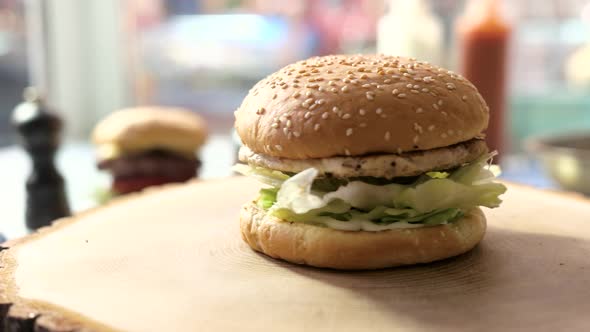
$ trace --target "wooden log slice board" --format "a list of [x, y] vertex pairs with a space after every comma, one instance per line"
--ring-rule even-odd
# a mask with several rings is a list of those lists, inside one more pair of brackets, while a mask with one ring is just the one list
[[147, 192], [65, 220], [36, 234], [13, 243], [1, 253], [0, 283], [2, 287], [0, 313], [7, 331], [221, 331], [308, 331], [455, 331], [459, 330], [496, 331], [522, 330], [539, 331], [590, 331], [590, 202], [579, 197], [510, 185], [502, 208], [484, 211], [488, 217], [488, 232], [483, 242], [470, 253], [440, 262], [419, 266], [364, 272], [342, 272], [297, 266], [268, 258], [252, 251], [240, 238], [237, 216], [240, 205], [255, 196], [258, 186], [246, 177], [196, 183]]

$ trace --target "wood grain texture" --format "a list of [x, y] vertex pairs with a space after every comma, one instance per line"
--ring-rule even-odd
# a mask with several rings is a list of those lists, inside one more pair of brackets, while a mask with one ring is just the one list
[[510, 184], [502, 208], [484, 211], [488, 218], [488, 232], [482, 243], [472, 251], [456, 258], [426, 265], [364, 272], [342, 272], [297, 266], [254, 253], [240, 238], [237, 217], [240, 205], [250, 200], [257, 190], [257, 185], [244, 177], [153, 190], [65, 220], [32, 236], [10, 244], [10, 249], [0, 252], [0, 311], [3, 331], [222, 331], [236, 329], [243, 331], [267, 330], [296, 331], [307, 330], [338, 331], [455, 331], [459, 330], [498, 331], [530, 330], [534, 331], [589, 330], [590, 321], [586, 314], [590, 309], [590, 202], [574, 195], [542, 191]]

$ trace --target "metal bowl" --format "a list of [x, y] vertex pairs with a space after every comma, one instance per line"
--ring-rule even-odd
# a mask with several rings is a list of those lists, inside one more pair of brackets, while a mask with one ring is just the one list
[[530, 152], [540, 159], [545, 169], [554, 180], [563, 188], [567, 190], [575, 191], [590, 195], [590, 133], [578, 133], [567, 135], [539, 137], [530, 139], [525, 142], [525, 149]]

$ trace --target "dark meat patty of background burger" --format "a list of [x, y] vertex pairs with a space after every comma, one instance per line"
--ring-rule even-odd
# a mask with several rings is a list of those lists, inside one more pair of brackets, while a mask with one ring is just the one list
[[183, 156], [166, 151], [160, 150], [154, 150], [132, 155], [127, 155], [119, 158], [101, 161], [98, 165], [99, 169], [104, 170], [108, 170], [113, 176], [113, 182], [112, 189], [118, 194], [126, 194], [132, 192], [138, 191], [146, 187], [168, 183], [183, 182], [197, 176], [201, 163], [200, 159]]

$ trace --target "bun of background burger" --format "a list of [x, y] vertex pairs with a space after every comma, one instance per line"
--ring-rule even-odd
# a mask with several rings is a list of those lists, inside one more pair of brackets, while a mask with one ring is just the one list
[[[392, 161], [388, 164], [375, 163], [388, 178], [417, 175], [416, 167], [427, 165], [428, 170], [446, 170], [474, 160], [487, 152], [485, 144], [480, 138], [488, 123], [489, 111], [485, 102], [472, 84], [462, 77], [447, 70], [411, 59], [379, 55], [340, 55], [313, 58], [290, 65], [267, 77], [254, 86], [235, 114], [235, 127], [244, 145], [240, 154], [241, 160], [253, 165], [286, 171], [303, 171], [305, 164], [324, 166], [319, 175], [337, 174], [350, 163], [356, 165], [346, 173], [350, 177], [377, 159]], [[273, 257], [314, 266], [349, 269], [379, 268], [434, 261], [463, 253], [474, 247], [484, 236], [486, 225], [485, 217], [479, 208], [473, 208], [457, 221], [439, 226], [376, 231], [344, 231], [311, 224], [277, 219], [253, 202], [243, 207], [240, 218], [243, 238], [254, 249]], [[302, 165], [294, 170], [292, 164]]]
[[186, 109], [167, 107], [138, 107], [124, 109], [113, 112], [97, 124], [92, 135], [93, 142], [97, 144], [99, 168], [109, 170], [113, 175], [113, 190], [118, 194], [124, 194], [129, 192], [138, 191], [149, 186], [175, 182], [182, 182], [196, 176], [200, 163], [196, 153], [206, 140], [207, 132], [204, 120], [197, 114]]

